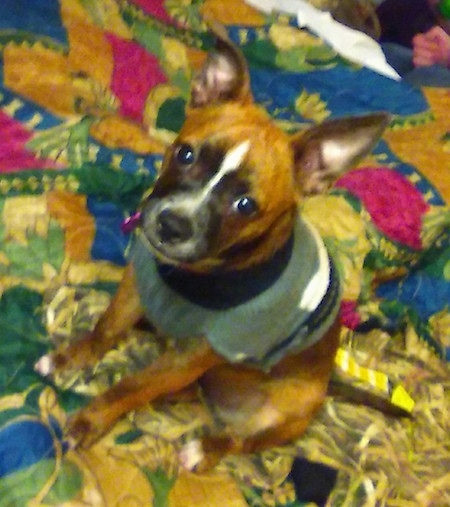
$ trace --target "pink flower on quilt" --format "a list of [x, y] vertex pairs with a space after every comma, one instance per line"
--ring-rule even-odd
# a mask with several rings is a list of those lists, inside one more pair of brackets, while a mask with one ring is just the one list
[[115, 96], [118, 97], [121, 103], [120, 113], [125, 116], [141, 123], [145, 103], [151, 89], [161, 83], [165, 83], [167, 79], [159, 64], [158, 58], [140, 45], [132, 41], [124, 40], [110, 33], [107, 36], [113, 50], [114, 68], [111, 85], [111, 89]]
[[351, 171], [345, 175], [336, 183], [337, 187], [344, 188], [361, 200], [366, 208], [377, 228], [389, 238], [417, 250], [422, 248], [421, 234], [422, 226], [422, 218], [429, 208], [420, 191], [409, 181], [403, 176], [394, 170], [384, 167], [377, 168], [362, 168]]
[[350, 300], [343, 300], [341, 303], [340, 312], [340, 316], [342, 325], [352, 330], [355, 330], [361, 322], [361, 318], [357, 311], [357, 302]]

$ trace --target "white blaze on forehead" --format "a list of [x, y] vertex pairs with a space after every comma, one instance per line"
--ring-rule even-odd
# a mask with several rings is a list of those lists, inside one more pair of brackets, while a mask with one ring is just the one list
[[202, 193], [204, 197], [206, 195], [217, 186], [224, 177], [226, 175], [237, 170], [243, 161], [250, 148], [250, 141], [247, 140], [234, 147], [226, 154], [218, 171], [207, 184]]
[[232, 148], [227, 152], [218, 170], [205, 185], [206, 186], [195, 192], [181, 192], [170, 199], [166, 199], [161, 209], [169, 208], [183, 210], [186, 216], [193, 216], [196, 211], [203, 206], [208, 199], [215, 188], [227, 174], [237, 171], [242, 163], [250, 148], [250, 140], [246, 140]]

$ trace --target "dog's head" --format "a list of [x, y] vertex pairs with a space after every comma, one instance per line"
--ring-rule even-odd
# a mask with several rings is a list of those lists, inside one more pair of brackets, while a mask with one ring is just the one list
[[227, 38], [221, 28], [214, 27], [217, 40], [216, 49], [208, 55], [201, 71], [194, 81], [186, 121], [173, 145], [166, 152], [161, 173], [150, 195], [143, 204], [141, 227], [154, 253], [161, 260], [199, 273], [219, 269], [241, 269], [267, 260], [290, 236], [300, 200], [305, 196], [323, 192], [359, 159], [368, 153], [388, 123], [388, 115], [381, 113], [360, 117], [329, 121], [291, 136], [279, 129], [265, 112], [253, 102], [250, 90], [249, 74], [245, 60], [239, 51]]

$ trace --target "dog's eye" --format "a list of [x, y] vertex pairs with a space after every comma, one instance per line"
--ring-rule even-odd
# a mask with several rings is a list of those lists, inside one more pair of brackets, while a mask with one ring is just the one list
[[183, 165], [189, 165], [193, 163], [195, 159], [195, 155], [194, 150], [192, 146], [188, 144], [183, 144], [181, 145], [180, 145], [177, 151], [176, 156], [177, 161]]
[[258, 205], [256, 201], [250, 197], [244, 196], [235, 201], [234, 206], [236, 210], [241, 214], [246, 216], [250, 216], [254, 214], [258, 211]]

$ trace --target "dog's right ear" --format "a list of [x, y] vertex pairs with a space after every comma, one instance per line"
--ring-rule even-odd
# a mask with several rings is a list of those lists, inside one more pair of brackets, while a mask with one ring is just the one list
[[209, 52], [201, 70], [194, 78], [192, 85], [190, 106], [196, 108], [216, 103], [224, 103], [234, 101], [241, 103], [248, 103], [253, 101], [250, 90], [250, 80], [247, 65], [244, 57], [240, 51], [229, 39], [224, 26], [209, 21], [208, 25], [216, 40], [215, 48]]

